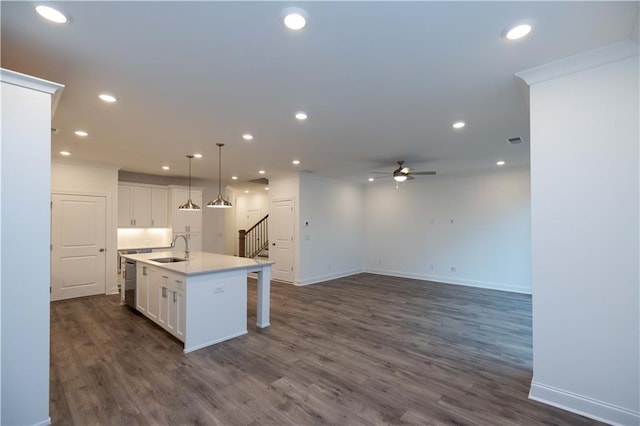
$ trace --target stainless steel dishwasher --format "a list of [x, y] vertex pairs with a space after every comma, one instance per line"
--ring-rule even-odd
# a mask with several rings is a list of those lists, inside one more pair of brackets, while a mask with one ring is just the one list
[[128, 259], [127, 258], [125, 262], [124, 279], [124, 289], [125, 295], [124, 299], [126, 304], [136, 310], [136, 261]]

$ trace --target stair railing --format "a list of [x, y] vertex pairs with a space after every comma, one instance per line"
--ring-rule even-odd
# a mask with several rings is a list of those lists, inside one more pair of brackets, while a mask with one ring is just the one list
[[257, 256], [261, 251], [268, 247], [268, 214], [259, 221], [248, 230], [239, 230], [239, 257], [253, 258]]

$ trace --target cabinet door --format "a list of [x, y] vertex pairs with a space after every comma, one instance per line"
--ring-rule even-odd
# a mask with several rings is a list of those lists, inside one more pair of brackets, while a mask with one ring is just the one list
[[204, 208], [202, 198], [202, 192], [198, 191], [192, 190], [191, 194], [191, 198], [194, 203], [201, 207], [201, 210], [197, 211], [189, 211], [185, 212], [188, 213], [186, 217], [187, 232], [201, 233], [202, 229], [202, 208]]
[[181, 210], [178, 209], [178, 207], [186, 202], [188, 198], [188, 191], [180, 189], [172, 189], [172, 204], [170, 207], [172, 212], [173, 224], [172, 222], [173, 233], [185, 233], [187, 230], [187, 226], [188, 214], [193, 212]]
[[146, 267], [147, 277], [148, 295], [148, 299], [147, 316], [155, 322], [158, 322], [158, 318], [160, 309], [161, 300], [160, 295], [161, 291], [161, 287], [159, 277], [159, 273], [157, 269], [150, 267]]
[[151, 227], [167, 227], [167, 190], [160, 188], [151, 188]]
[[170, 292], [168, 282], [168, 275], [163, 270], [160, 274], [159, 286], [160, 296], [159, 300], [160, 306], [158, 317], [158, 322], [163, 328], [167, 329], [167, 321], [169, 309], [170, 296]]
[[134, 221], [134, 226], [139, 228], [151, 226], [151, 187], [145, 187], [133, 186], [132, 213], [132, 217]]
[[147, 266], [146, 266], [139, 262], [137, 262], [137, 267], [136, 298], [136, 306], [137, 310], [145, 314], [147, 313], [148, 305], [148, 293]]
[[133, 188], [132, 186], [122, 185], [118, 185], [118, 227], [122, 228], [125, 227], [132, 227], [133, 225], [131, 213], [132, 208], [131, 204]]
[[185, 338], [185, 301], [184, 292], [181, 291], [175, 290], [170, 291], [169, 309], [166, 329], [172, 334], [184, 342]]
[[169, 279], [170, 279], [169, 305], [166, 329], [172, 334], [184, 342], [185, 326], [185, 300], [184, 293], [186, 277], [180, 275], [172, 274]]

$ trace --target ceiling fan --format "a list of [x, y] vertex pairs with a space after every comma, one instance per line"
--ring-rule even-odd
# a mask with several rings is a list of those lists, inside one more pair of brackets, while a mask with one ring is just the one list
[[415, 175], [434, 175], [437, 173], [434, 171], [427, 171], [417, 172], [413, 171], [408, 167], [404, 166], [404, 161], [396, 161], [399, 167], [391, 173], [383, 172], [372, 172], [375, 174], [391, 175], [396, 182], [403, 182], [407, 180], [413, 180]]

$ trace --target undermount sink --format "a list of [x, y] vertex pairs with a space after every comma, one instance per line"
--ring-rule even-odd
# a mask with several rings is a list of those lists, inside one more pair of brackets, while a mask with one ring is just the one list
[[149, 259], [152, 261], [160, 263], [168, 263], [183, 262], [187, 260], [185, 259], [173, 257], [164, 257], [166, 258], [161, 258]]

